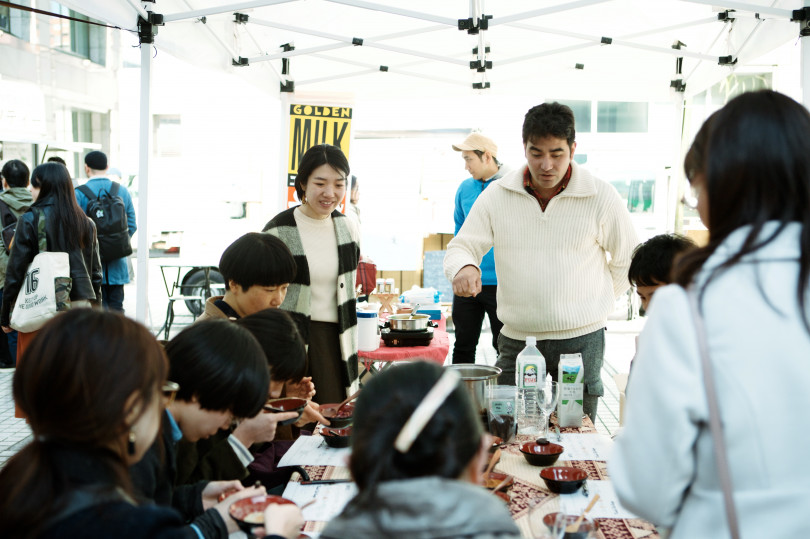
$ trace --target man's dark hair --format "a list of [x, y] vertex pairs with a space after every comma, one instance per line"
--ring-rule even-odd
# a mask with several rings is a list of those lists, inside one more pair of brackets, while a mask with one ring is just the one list
[[676, 234], [662, 234], [653, 237], [636, 247], [634, 251], [628, 273], [629, 281], [635, 286], [655, 286], [659, 284], [668, 284], [672, 281], [671, 274], [676, 256], [698, 247], [690, 238]]
[[253, 417], [260, 411], [267, 398], [270, 378], [265, 356], [259, 344], [249, 331], [227, 320], [219, 319], [209, 319], [200, 321], [186, 328], [168, 342], [165, 348], [169, 361], [169, 379], [179, 384], [177, 399], [189, 401], [196, 396], [201, 408], [214, 411], [230, 411], [238, 418]]
[[575, 121], [574, 114], [571, 108], [557, 102], [539, 104], [532, 108], [525, 115], [522, 133], [523, 143], [548, 137], [552, 137], [566, 140], [570, 149], [575, 141]]
[[235, 241], [223, 252], [219, 264], [219, 270], [224, 278], [227, 290], [231, 280], [246, 290], [255, 285], [264, 286], [277, 286], [292, 282], [296, 274], [297, 267], [289, 248], [278, 238], [270, 234], [253, 232], [244, 235]]
[[[472, 150], [479, 158], [482, 162], [483, 160], [483, 156], [486, 152], [479, 150]], [[500, 161], [494, 156], [492, 156], [493, 159], [496, 165], [500, 167], [502, 165]]]
[[56, 156], [53, 156], [49, 158], [48, 157], [47, 162], [54, 162], [59, 163], [66, 166], [66, 164], [65, 160], [60, 157]]
[[235, 323], [249, 330], [257, 340], [264, 351], [270, 371], [270, 379], [277, 382], [284, 382], [289, 381], [298, 382], [305, 376], [307, 367], [307, 357], [306, 346], [296, 325], [292, 318], [287, 312], [280, 309], [266, 309], [256, 313], [237, 319]]
[[316, 168], [326, 164], [348, 177], [350, 173], [349, 163], [345, 155], [338, 146], [326, 144], [320, 144], [312, 147], [303, 155], [299, 164], [294, 186], [299, 199], [303, 201], [305, 188], [310, 176]]
[[20, 160], [15, 159], [5, 163], [0, 173], [10, 187], [27, 187], [29, 183], [30, 171], [27, 165]]

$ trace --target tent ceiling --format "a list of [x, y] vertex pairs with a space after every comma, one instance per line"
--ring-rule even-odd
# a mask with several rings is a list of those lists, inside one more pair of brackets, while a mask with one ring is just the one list
[[[220, 0], [160, 0], [143, 4], [168, 20], [156, 36], [156, 47], [202, 66], [233, 71], [274, 93], [282, 81], [294, 79], [296, 92], [343, 92], [375, 98], [471, 94], [473, 82], [490, 82], [492, 94], [567, 98], [666, 99], [671, 95], [670, 81], [676, 78], [676, 57], [683, 55], [682, 76], [689, 94], [697, 92], [776, 47], [798, 39], [798, 25], [789, 21], [790, 10], [802, 7], [802, 0], [758, 0], [718, 2], [714, 6], [703, 0], [600, 0], [552, 1], [501, 0], [487, 3], [477, 0], [375, 0], [276, 0], [232, 2]], [[66, 0], [84, 13], [133, 29], [134, 17], [135, 0]], [[457, 29], [457, 20], [470, 17], [475, 8], [492, 17], [488, 29], [474, 36]], [[484, 73], [476, 73], [468, 64], [477, 58], [471, 51], [481, 43], [491, 48], [485, 58], [494, 65]], [[737, 7], [734, 22], [718, 21], [718, 11]], [[718, 66], [720, 56], [730, 56], [737, 61], [735, 66]], [[290, 75], [282, 75], [282, 56], [289, 57]], [[240, 57], [248, 59], [249, 66], [232, 67], [232, 60]], [[235, 23], [235, 11], [248, 15], [247, 23]], [[285, 53], [280, 46], [292, 42], [296, 49]], [[687, 45], [679, 52], [671, 48], [678, 41]], [[353, 38], [363, 39], [363, 46], [352, 45]], [[610, 45], [600, 43], [603, 37], [613, 39]]]

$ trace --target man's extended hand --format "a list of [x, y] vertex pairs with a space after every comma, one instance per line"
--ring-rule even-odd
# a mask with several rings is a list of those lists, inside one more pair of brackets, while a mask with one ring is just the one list
[[481, 292], [482, 286], [479, 269], [472, 265], [468, 265], [461, 268], [454, 278], [452, 283], [454, 295], [465, 297], [475, 296]]

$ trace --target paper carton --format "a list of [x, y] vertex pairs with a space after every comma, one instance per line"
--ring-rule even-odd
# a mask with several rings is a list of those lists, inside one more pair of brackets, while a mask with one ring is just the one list
[[584, 369], [581, 354], [561, 354], [558, 366], [558, 379], [560, 386], [560, 400], [558, 406], [557, 413], [560, 427], [580, 427], [583, 415]]

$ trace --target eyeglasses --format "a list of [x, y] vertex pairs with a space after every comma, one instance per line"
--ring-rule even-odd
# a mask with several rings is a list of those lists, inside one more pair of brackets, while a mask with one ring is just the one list
[[177, 393], [180, 388], [179, 384], [175, 383], [176, 382], [166, 381], [162, 387], [162, 392], [166, 401], [166, 406], [167, 406], [173, 403], [175, 399]]
[[682, 197], [680, 202], [687, 208], [691, 210], [697, 210], [698, 205], [698, 201], [699, 189], [690, 183], [687, 190]]

